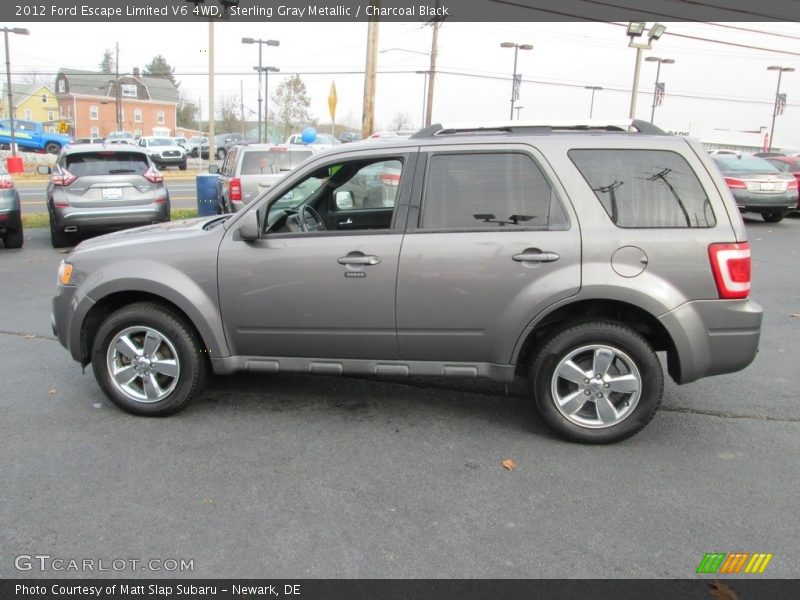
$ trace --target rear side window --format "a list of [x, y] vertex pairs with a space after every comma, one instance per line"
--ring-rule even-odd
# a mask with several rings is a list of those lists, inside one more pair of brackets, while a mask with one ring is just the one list
[[715, 218], [708, 198], [695, 174], [684, 158], [674, 152], [654, 150], [581, 149], [568, 151], [569, 157], [581, 173], [611, 219], [617, 226], [625, 228], [702, 228], [715, 226]]
[[300, 165], [304, 160], [312, 155], [312, 151], [264, 151], [246, 150], [242, 161], [241, 170], [241, 175], [265, 174], [277, 174], [290, 171]]
[[143, 174], [148, 170], [149, 166], [146, 156], [140, 153], [103, 151], [89, 153], [71, 154], [66, 157], [66, 169], [72, 174], [77, 177], [116, 174]]
[[434, 155], [430, 160], [421, 220], [421, 229], [487, 229], [510, 230], [522, 228], [544, 228], [567, 229], [567, 218], [555, 193], [534, 161], [527, 154], [509, 152], [475, 153]]

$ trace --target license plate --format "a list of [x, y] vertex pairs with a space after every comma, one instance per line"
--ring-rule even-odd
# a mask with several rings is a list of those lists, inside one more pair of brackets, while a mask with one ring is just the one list
[[122, 188], [102, 188], [102, 199], [121, 199], [123, 196], [123, 192]]
[[773, 191], [775, 188], [775, 184], [773, 183], [761, 183], [760, 189], [763, 191]]

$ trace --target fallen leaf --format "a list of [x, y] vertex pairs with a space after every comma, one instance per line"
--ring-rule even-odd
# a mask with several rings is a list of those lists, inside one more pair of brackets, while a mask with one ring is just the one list
[[788, 316], [796, 318], [800, 318], [800, 313], [790, 313]]
[[24, 334], [24, 339], [32, 339], [36, 338], [36, 335], [30, 334], [26, 334], [25, 336]]
[[738, 600], [738, 597], [734, 591], [727, 585], [718, 580], [716, 580], [709, 585], [709, 588], [711, 596], [719, 600]]
[[56, 390], [55, 388], [51, 388], [48, 392], [49, 395], [54, 395], [56, 394]]
[[508, 470], [512, 470], [517, 467], [513, 460], [509, 459], [507, 459], [503, 461], [502, 460], [501, 464], [504, 469]]

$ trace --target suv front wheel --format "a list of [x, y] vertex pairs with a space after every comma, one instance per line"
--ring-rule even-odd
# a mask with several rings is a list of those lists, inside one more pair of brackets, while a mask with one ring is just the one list
[[122, 409], [134, 414], [149, 416], [166, 416], [182, 410], [204, 387], [207, 375], [207, 366], [202, 344], [197, 335], [183, 319], [166, 308], [154, 303], [136, 303], [118, 310], [110, 315], [101, 325], [95, 337], [92, 352], [92, 366], [97, 380], [108, 398]]
[[562, 437], [573, 441], [600, 444], [617, 442], [633, 435], [646, 426], [653, 417], [661, 402], [664, 384], [662, 367], [654, 351], [646, 339], [633, 329], [615, 321], [584, 321], [570, 324], [559, 329], [546, 339], [532, 360], [529, 381], [539, 412], [548, 426]]

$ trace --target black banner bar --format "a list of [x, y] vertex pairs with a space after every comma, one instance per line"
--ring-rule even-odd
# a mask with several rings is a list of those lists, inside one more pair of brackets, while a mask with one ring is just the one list
[[800, 581], [792, 580], [699, 578], [690, 580], [284, 580], [102, 580], [73, 579], [53, 580], [0, 580], [0, 597], [4, 600], [34, 599], [43, 600], [84, 600], [90, 598], [102, 600], [124, 600], [146, 598], [153, 600], [173, 599], [222, 600], [246, 598], [296, 600], [571, 600], [579, 599], [592, 600], [795, 600], [800, 597]]

